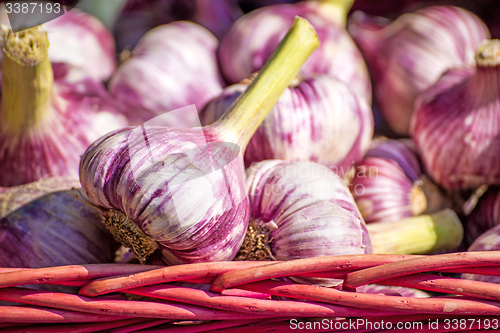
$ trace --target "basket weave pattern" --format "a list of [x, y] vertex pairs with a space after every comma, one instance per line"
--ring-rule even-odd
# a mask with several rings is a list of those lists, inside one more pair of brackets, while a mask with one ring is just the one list
[[[494, 328], [492, 323], [500, 317], [500, 284], [461, 279], [459, 273], [500, 275], [500, 251], [490, 251], [426, 255], [359, 255], [320, 257], [279, 262], [249, 262], [242, 261], [189, 264], [168, 267], [128, 264], [75, 265], [34, 269], [14, 268], [0, 268], [0, 277], [0, 329], [4, 332], [104, 332], [162, 331], [175, 332], [297, 332], [298, 323], [309, 325], [308, 332], [356, 331], [361, 332], [381, 331], [380, 326], [353, 329], [340, 324], [357, 319], [369, 320], [374, 323], [422, 323], [411, 331], [430, 332], [469, 331], [485, 328]], [[364, 293], [355, 289], [371, 283], [414, 288], [432, 292], [432, 297], [410, 297]], [[295, 283], [281, 277], [314, 277], [343, 279], [342, 289]], [[71, 286], [78, 288], [78, 294], [36, 290], [21, 286], [44, 284]], [[451, 322], [467, 324], [450, 327]]]

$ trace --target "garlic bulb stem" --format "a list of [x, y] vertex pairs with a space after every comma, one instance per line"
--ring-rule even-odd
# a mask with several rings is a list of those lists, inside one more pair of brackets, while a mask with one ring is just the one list
[[50, 117], [52, 89], [54, 78], [51, 64], [48, 57], [48, 40], [47, 33], [37, 27], [15, 33], [11, 31], [4, 31], [3, 35], [2, 88], [2, 107], [0, 115], [0, 123], [6, 133], [17, 133], [23, 130], [35, 128]]
[[493, 40], [485, 40], [478, 48], [476, 55], [476, 62], [479, 67], [492, 67], [500, 65], [500, 40], [495, 39]]
[[305, 18], [296, 17], [294, 23], [263, 68], [245, 91], [226, 111], [219, 121], [213, 125], [219, 127], [223, 137], [226, 141], [238, 144], [242, 148], [247, 146], [252, 136], [298, 72], [301, 66], [319, 45], [319, 40], [313, 28]]
[[328, 13], [328, 16], [332, 18], [342, 26], [346, 26], [347, 16], [355, 0], [318, 0], [324, 5], [322, 10]]
[[373, 253], [378, 254], [429, 254], [438, 252], [455, 250], [462, 242], [464, 232], [463, 227], [458, 217], [454, 211], [450, 209], [445, 209], [432, 215], [422, 215], [397, 221], [370, 223], [366, 225], [369, 233], [372, 246]]

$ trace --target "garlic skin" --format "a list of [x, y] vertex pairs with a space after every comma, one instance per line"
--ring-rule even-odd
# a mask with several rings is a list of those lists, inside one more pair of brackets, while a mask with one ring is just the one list
[[[253, 136], [245, 153], [245, 164], [248, 168], [253, 163], [271, 159], [279, 159], [292, 162], [299, 161], [313, 161], [327, 166], [342, 176], [346, 173], [348, 169], [359, 161], [368, 149], [374, 132], [374, 123], [371, 109], [366, 102], [350, 91], [346, 84], [333, 76], [324, 74], [315, 76], [296, 83], [286, 89], [274, 107]], [[209, 101], [200, 113], [201, 124], [209, 124], [215, 121], [240, 94], [245, 88], [246, 84], [237, 84], [228, 87], [218, 96]]]
[[312, 162], [289, 162], [277, 160], [269, 160], [257, 163], [248, 168], [246, 181], [248, 194], [250, 202], [250, 212], [251, 224], [262, 227], [268, 235], [268, 246], [274, 260], [287, 260], [319, 256], [371, 253], [371, 246], [366, 226], [351, 194], [341, 178], [325, 166]]
[[16, 34], [10, 33], [4, 38], [2, 69], [3, 81], [0, 114], [0, 186], [14, 186], [32, 182], [44, 177], [61, 176], [71, 176], [77, 179], [80, 156], [88, 146], [92, 142], [103, 134], [127, 124], [125, 117], [119, 115], [101, 83], [76, 67], [63, 63], [51, 64], [47, 55], [48, 41], [45, 32], [34, 28]]
[[393, 131], [405, 137], [409, 134], [411, 117], [414, 111], [414, 102], [419, 94], [430, 87], [446, 70], [460, 66], [473, 66], [475, 50], [483, 40], [490, 38], [487, 26], [476, 16], [467, 10], [451, 6], [429, 6], [411, 13], [406, 13], [389, 23], [372, 18], [360, 12], [355, 12], [350, 18], [347, 29], [361, 50], [371, 72], [374, 83], [374, 98], [380, 108], [382, 114]]
[[98, 19], [92, 15], [74, 8], [59, 17], [48, 22], [44, 25], [47, 32], [50, 44], [49, 55], [51, 62], [56, 63], [60, 62], [73, 65], [80, 68], [94, 78], [101, 81], [105, 81], [109, 79], [116, 68], [117, 64], [116, 49], [114, 38], [110, 30]]
[[[92, 144], [82, 158], [80, 169], [80, 183], [91, 201], [101, 207], [117, 211], [120, 216], [124, 215], [143, 231], [142, 241], [154, 240], [155, 245], [160, 249], [163, 261], [168, 265], [181, 263], [232, 260], [243, 240], [248, 219], [248, 200], [244, 191], [243, 160], [240, 152], [235, 145], [211, 143], [209, 132], [192, 129], [171, 129], [163, 127], [150, 127], [143, 133], [142, 127], [119, 130], [104, 136]], [[211, 161], [217, 162], [214, 167]]]
[[467, 219], [466, 226], [466, 240], [469, 245], [477, 238], [484, 233], [499, 224], [500, 224], [500, 191], [498, 187], [491, 187], [479, 198], [477, 203]]
[[489, 185], [500, 184], [500, 158], [498, 152], [500, 141], [500, 105], [499, 98], [500, 94], [498, 82], [500, 75], [499, 57], [500, 41], [492, 40], [484, 43], [479, 47], [476, 55], [477, 65], [471, 68], [457, 68], [448, 71], [430, 88], [419, 96], [415, 104], [415, 112], [411, 125], [412, 136], [419, 150], [426, 169], [431, 177], [440, 185], [448, 189], [464, 189], [477, 187], [484, 184]]
[[423, 183], [421, 178], [423, 174], [420, 158], [413, 142], [408, 139], [393, 140], [387, 139], [376, 140], [363, 159], [356, 167], [355, 174], [350, 186], [355, 200], [366, 223], [386, 221], [396, 221], [404, 218], [418, 215], [425, 211], [427, 206], [427, 199], [422, 189]]
[[243, 14], [237, 2], [233, 0], [192, 0], [188, 1], [182, 0], [128, 0], [117, 21], [114, 27], [114, 31], [119, 50], [133, 47], [148, 30], [160, 25], [182, 20], [190, 21], [199, 24], [207, 29], [219, 39], [226, 33], [236, 19]]
[[51, 177], [47, 178], [43, 178], [35, 182], [17, 186], [9, 187], [0, 187], [0, 218], [1, 218], [16, 210], [24, 205], [45, 195], [54, 192], [80, 188], [80, 184], [78, 178], [68, 177]]
[[351, 90], [369, 103], [371, 102], [371, 83], [367, 68], [361, 53], [345, 29], [345, 18], [349, 9], [349, 1], [342, 1], [337, 4], [332, 4], [321, 1], [304, 1], [293, 4], [277, 4], [264, 7], [255, 10], [238, 18], [221, 41], [218, 51], [218, 57], [223, 75], [228, 83], [235, 84], [259, 71], [291, 24], [297, 15], [308, 19], [314, 27], [320, 39], [321, 44], [300, 70], [299, 77], [307, 78], [315, 74], [330, 74], [335, 76], [346, 83]]
[[[19, 267], [34, 268], [78, 264], [88, 264], [113, 262], [114, 253], [118, 246], [102, 223], [99, 210], [74, 196], [78, 194], [71, 191], [67, 178], [52, 178], [24, 186], [10, 188], [0, 195], [0, 205], [11, 202], [11, 198], [20, 194], [27, 197], [26, 190], [28, 185], [32, 189], [37, 188], [31, 199], [22, 203], [18, 202], [4, 215], [0, 219], [0, 267]], [[53, 191], [55, 183], [61, 189]], [[39, 191], [46, 192], [41, 197]], [[47, 189], [46, 184], [51, 184]]]
[[[215, 53], [218, 43], [217, 39], [207, 30], [198, 24], [186, 21], [178, 21], [156, 27], [144, 35], [132, 51], [131, 57], [121, 64], [114, 73], [109, 83], [109, 91], [119, 108], [128, 118], [133, 126], [170, 111], [194, 104], [199, 111], [206, 101], [218, 94], [222, 89], [222, 80], [220, 76]], [[199, 126], [199, 120], [196, 114], [187, 114], [183, 117], [179, 117], [165, 126], [188, 127]]]

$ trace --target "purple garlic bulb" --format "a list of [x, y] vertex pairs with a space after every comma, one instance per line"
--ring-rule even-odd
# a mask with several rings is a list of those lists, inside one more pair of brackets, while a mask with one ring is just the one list
[[2, 88], [0, 121], [0, 186], [12, 186], [32, 182], [44, 177], [59, 176], [70, 176], [77, 177], [80, 156], [91, 142], [109, 131], [126, 125], [126, 119], [117, 113], [102, 84], [76, 67], [62, 63], [51, 65], [48, 55], [48, 40], [45, 32], [37, 28], [33, 28], [16, 33], [5, 32], [3, 49], [2, 74]]
[[415, 112], [412, 120], [411, 129], [412, 136], [419, 150], [427, 172], [437, 183], [448, 189], [461, 189], [474, 188], [483, 185], [500, 185], [500, 156], [499, 152], [500, 138], [500, 87], [498, 83], [500, 79], [500, 40], [489, 40], [481, 44], [476, 53], [476, 66], [456, 68], [448, 71], [431, 87], [419, 96], [415, 104]]
[[340, 1], [338, 5], [324, 1], [303, 1], [293, 4], [278, 4], [259, 8], [239, 18], [222, 39], [218, 52], [219, 61], [224, 78], [231, 84], [237, 83], [246, 78], [250, 78], [255, 72], [259, 71], [291, 24], [297, 15], [308, 19], [317, 31], [321, 44], [304, 65], [299, 73], [299, 77], [307, 78], [315, 74], [330, 74], [335, 76], [346, 83], [351, 90], [369, 103], [371, 102], [371, 84], [366, 65], [360, 52], [352, 39], [345, 29], [345, 21], [351, 1]]
[[[80, 170], [80, 180], [83, 188], [92, 202], [107, 210], [105, 217], [107, 226], [121, 243], [132, 250], [139, 259], [144, 259], [153, 253], [156, 249], [160, 249], [163, 260], [168, 264], [230, 260], [235, 254], [240, 245], [245, 232], [248, 215], [248, 200], [244, 192], [243, 163], [238, 145], [222, 142], [211, 142], [211, 135], [195, 129], [171, 129], [164, 127], [138, 127], [119, 130], [103, 137], [91, 145], [82, 158]], [[130, 233], [133, 237], [127, 238]]]
[[467, 10], [451, 6], [431, 6], [409, 13], [403, 14], [391, 23], [383, 22], [357, 11], [351, 16], [348, 26], [348, 30], [360, 48], [370, 69], [374, 83], [374, 98], [380, 108], [382, 114], [392, 130], [401, 135], [408, 135], [411, 117], [414, 111], [414, 101], [420, 93], [430, 87], [446, 70], [459, 66], [470, 66], [474, 64], [474, 53], [479, 44], [490, 36], [487, 27], [477, 16]]
[[357, 166], [351, 185], [351, 190], [362, 215], [367, 223], [386, 221], [395, 221], [404, 218], [418, 215], [425, 211], [427, 206], [427, 199], [423, 190], [423, 173], [420, 159], [412, 141], [408, 139], [393, 140], [387, 139], [380, 139], [373, 142], [372, 146], [363, 159]]
[[252, 165], [247, 171], [247, 189], [250, 202], [250, 222], [246, 237], [237, 258], [241, 260], [288, 260], [320, 256], [371, 253], [370, 240], [366, 226], [350, 192], [343, 179], [326, 167], [313, 162], [289, 162], [277, 160], [269, 160]]
[[[269, 159], [279, 159], [292, 162], [299, 161], [313, 161], [325, 165], [335, 171], [340, 175], [344, 175], [350, 167], [361, 159], [369, 147], [373, 134], [374, 128], [372, 111], [368, 104], [351, 91], [346, 84], [330, 75], [322, 74], [295, 83], [287, 88], [274, 107], [253, 136], [245, 153], [245, 163], [247, 167], [253, 163]], [[200, 114], [202, 123], [207, 124], [214, 122], [241, 93], [245, 88], [246, 84], [237, 84], [228, 87], [217, 97], [208, 102]]]
[[[7, 188], [0, 192], [0, 207], [6, 204], [10, 207], [5, 213], [2, 211], [0, 215], [0, 267], [19, 267], [34, 268], [78, 264], [88, 264], [112, 262], [118, 245], [102, 223], [99, 210], [75, 196], [78, 192], [73, 193], [70, 188], [79, 182], [73, 179], [56, 177], [46, 179], [25, 185]], [[23, 202], [11, 200], [19, 195], [24, 196]]]
[[[156, 27], [143, 36], [132, 52], [130, 58], [121, 64], [113, 75], [109, 84], [109, 91], [118, 104], [121, 110], [130, 120], [132, 124], [139, 124], [164, 113], [194, 104], [199, 111], [208, 100], [221, 92], [222, 86], [215, 53], [218, 43], [217, 39], [206, 29], [195, 23], [184, 21], [179, 21]], [[186, 114], [165, 125], [172, 126], [189, 127], [199, 125], [199, 120], [196, 114]]]

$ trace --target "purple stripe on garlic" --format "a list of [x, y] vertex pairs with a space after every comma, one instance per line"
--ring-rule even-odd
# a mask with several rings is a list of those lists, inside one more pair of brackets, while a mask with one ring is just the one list
[[[313, 161], [327, 166], [341, 175], [345, 174], [349, 168], [360, 160], [367, 150], [370, 144], [374, 130], [373, 117], [370, 107], [360, 98], [349, 90], [346, 84], [330, 75], [318, 75], [308, 79], [297, 81], [287, 89], [253, 136], [245, 153], [245, 163], [248, 168], [252, 163], [270, 159], [280, 159], [290, 161]], [[200, 114], [202, 123], [209, 124], [216, 120], [224, 111], [241, 93], [245, 88], [246, 84], [236, 84], [228, 87], [217, 97], [208, 102]]]

